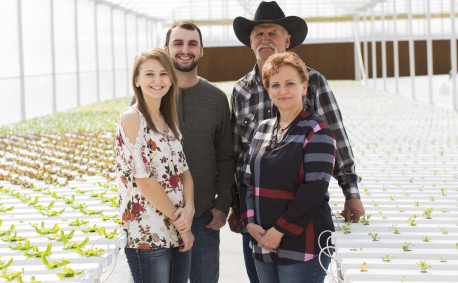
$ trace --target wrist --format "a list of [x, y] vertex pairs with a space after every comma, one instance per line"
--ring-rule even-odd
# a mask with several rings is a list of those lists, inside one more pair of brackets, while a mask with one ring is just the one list
[[194, 216], [195, 212], [195, 207], [192, 205], [186, 205], [183, 209], [187, 211], [187, 213], [188, 213], [192, 216]]

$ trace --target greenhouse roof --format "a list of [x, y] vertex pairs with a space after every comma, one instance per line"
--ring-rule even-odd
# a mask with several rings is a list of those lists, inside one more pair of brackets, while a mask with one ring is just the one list
[[[257, 0], [181, 0], [168, 1], [147, 0], [91, 0], [98, 3], [107, 5], [143, 16], [148, 18], [166, 22], [171, 22], [183, 20], [190, 20], [208, 24], [208, 25], [231, 24], [233, 19], [238, 16], [242, 16], [250, 19], [254, 16], [256, 9], [261, 1]], [[392, 13], [396, 8], [396, 13], [407, 13], [411, 2], [412, 13], [417, 13], [424, 14], [429, 4], [431, 12], [442, 13], [448, 10], [448, 1], [440, 0], [419, 1], [403, 0], [291, 0], [279, 0], [277, 2], [286, 14], [284, 15], [297, 15], [307, 20], [317, 21], [337, 19], [359, 15], [373, 11], [378, 14], [384, 9], [384, 13]]]

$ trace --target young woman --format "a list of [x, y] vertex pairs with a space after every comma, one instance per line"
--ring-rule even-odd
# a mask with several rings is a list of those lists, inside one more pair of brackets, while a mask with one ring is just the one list
[[167, 53], [160, 49], [149, 49], [136, 55], [133, 69], [132, 83], [136, 98], [136, 103], [121, 113], [116, 133], [116, 151], [119, 204], [122, 229], [127, 233], [127, 244], [125, 251], [129, 266], [135, 282], [187, 282], [189, 275], [191, 259], [190, 251], [194, 238], [190, 229], [194, 213], [193, 192], [193, 182], [182, 148], [182, 137], [178, 127], [175, 100], [178, 90], [177, 78], [172, 62]]
[[[325, 122], [310, 109], [304, 108], [304, 101], [307, 89], [308, 75], [305, 63], [293, 51], [272, 55], [265, 63], [262, 70], [263, 82], [273, 103], [278, 109], [277, 117], [261, 122], [253, 138], [248, 157], [242, 169], [243, 174], [240, 189], [242, 219], [246, 228], [252, 237], [252, 253], [255, 260], [256, 271], [261, 283], [313, 283], [323, 282], [326, 274], [319, 264], [320, 259], [326, 269], [331, 260], [328, 256], [317, 257], [320, 251], [318, 240], [320, 234], [326, 230], [333, 231], [334, 227], [332, 222], [327, 191], [335, 159], [335, 141], [331, 131]], [[321, 246], [325, 247], [329, 232], [321, 237]]]

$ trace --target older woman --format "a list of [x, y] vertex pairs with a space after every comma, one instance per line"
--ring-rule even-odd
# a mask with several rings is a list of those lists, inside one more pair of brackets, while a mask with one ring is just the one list
[[[254, 136], [247, 159], [243, 168], [243, 177], [240, 186], [242, 217], [244, 225], [252, 237], [252, 250], [257, 272], [261, 282], [323, 282], [326, 274], [319, 264], [318, 255], [320, 251], [318, 237], [325, 230], [334, 230], [329, 204], [328, 186], [334, 163], [336, 146], [332, 133], [325, 122], [310, 109], [303, 109], [303, 103], [307, 92], [308, 75], [305, 63], [292, 51], [271, 56], [266, 62], [263, 68], [263, 82], [273, 103], [278, 109], [277, 117], [263, 121], [259, 126]], [[330, 258], [324, 256], [320, 259], [326, 269], [330, 262]], [[321, 247], [326, 246], [327, 232], [321, 238]]]
[[178, 80], [172, 61], [166, 52], [158, 48], [145, 50], [136, 56], [132, 75], [132, 83], [137, 103], [121, 112], [116, 134], [117, 173], [121, 226], [127, 235], [127, 245], [125, 252], [130, 269], [135, 282], [188, 282], [191, 263], [191, 251], [194, 239], [191, 228], [194, 213], [193, 182], [182, 148], [182, 137], [179, 131], [175, 102], [178, 89]]

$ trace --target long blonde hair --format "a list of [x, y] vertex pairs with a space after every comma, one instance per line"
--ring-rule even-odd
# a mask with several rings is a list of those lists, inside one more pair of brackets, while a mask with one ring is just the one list
[[152, 119], [145, 102], [141, 88], [136, 86], [136, 78], [138, 77], [140, 68], [143, 63], [150, 59], [157, 60], [165, 69], [168, 75], [171, 80], [172, 84], [165, 96], [161, 99], [160, 111], [165, 121], [172, 131], [176, 139], [179, 137], [178, 122], [178, 118], [176, 110], [176, 98], [179, 91], [177, 75], [172, 61], [167, 53], [163, 50], [159, 48], [152, 48], [141, 52], [139, 52], [135, 58], [132, 74], [132, 84], [139, 110], [143, 115], [147, 123], [148, 128], [157, 133], [159, 132]]

